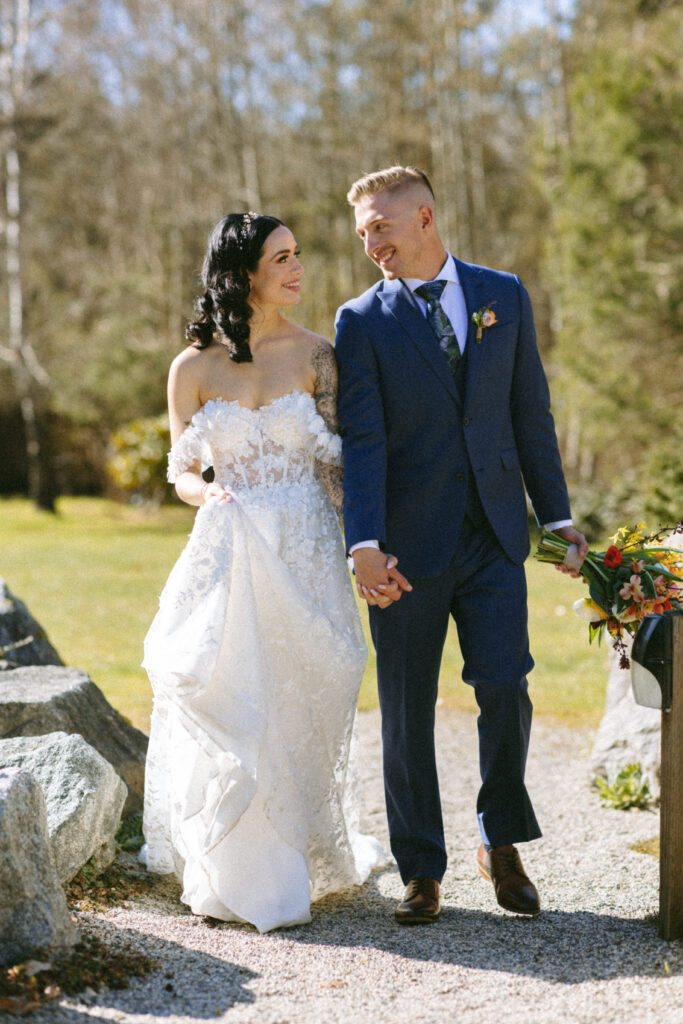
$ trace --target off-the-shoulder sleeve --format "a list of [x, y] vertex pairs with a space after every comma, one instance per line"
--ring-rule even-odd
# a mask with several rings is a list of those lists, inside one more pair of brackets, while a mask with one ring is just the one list
[[185, 430], [172, 447], [168, 455], [168, 463], [167, 478], [170, 483], [174, 483], [179, 475], [190, 468], [195, 463], [200, 459], [203, 471], [211, 464], [211, 456], [208, 447], [204, 441], [201, 433], [195, 424], [191, 424]]
[[328, 430], [322, 417], [316, 412], [312, 412], [309, 419], [308, 426], [310, 431], [314, 436], [314, 450], [315, 458], [319, 461], [336, 466], [340, 466], [342, 462], [342, 450], [341, 437], [337, 434], [333, 433]]

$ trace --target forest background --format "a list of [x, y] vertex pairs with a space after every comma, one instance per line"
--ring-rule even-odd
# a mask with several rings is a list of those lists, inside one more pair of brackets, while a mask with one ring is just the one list
[[671, 521], [683, 512], [683, 343], [681, 339], [681, 2], [675, 0], [291, 0], [0, 0], [0, 225], [4, 242], [0, 300], [0, 494], [28, 494], [45, 509], [64, 493], [161, 500], [167, 437], [164, 418], [167, 365], [184, 344], [208, 233], [222, 214], [250, 209], [276, 214], [295, 230], [306, 271], [297, 320], [331, 339], [336, 306], [373, 283], [376, 274], [356, 238], [344, 193], [358, 174], [394, 163], [413, 163], [426, 169], [434, 181], [445, 242], [459, 258], [519, 273], [530, 291], [577, 523], [594, 537], [625, 520]]

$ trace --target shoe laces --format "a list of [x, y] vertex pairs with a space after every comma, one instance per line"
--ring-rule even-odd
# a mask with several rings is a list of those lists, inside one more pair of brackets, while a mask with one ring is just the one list
[[408, 899], [412, 898], [416, 895], [421, 894], [431, 894], [433, 890], [434, 879], [427, 877], [421, 877], [412, 879], [411, 879], [408, 885]]
[[510, 849], [496, 852], [496, 858], [499, 868], [507, 872], [514, 873], [526, 877], [517, 851], [514, 847]]

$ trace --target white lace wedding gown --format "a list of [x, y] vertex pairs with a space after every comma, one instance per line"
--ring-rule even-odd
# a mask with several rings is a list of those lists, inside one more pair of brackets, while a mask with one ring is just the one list
[[356, 701], [366, 654], [346, 565], [339, 525], [314, 466], [316, 461], [340, 463], [340, 438], [328, 432], [310, 394], [296, 390], [255, 411], [218, 398], [205, 403], [168, 456], [170, 481], [197, 460], [214, 467], [216, 480], [235, 497], [231, 503], [210, 500], [198, 510], [192, 533], [161, 594], [159, 610], [146, 638], [144, 663], [155, 693], [146, 774], [143, 859], [153, 872], [176, 873], [183, 883], [183, 899], [196, 914], [251, 922], [261, 931], [310, 921], [310, 901], [363, 881], [384, 856], [377, 840], [358, 832], [359, 787], [355, 731]]

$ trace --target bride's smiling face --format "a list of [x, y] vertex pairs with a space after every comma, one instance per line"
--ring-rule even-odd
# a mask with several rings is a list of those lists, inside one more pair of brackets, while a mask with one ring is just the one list
[[262, 253], [255, 271], [248, 273], [251, 287], [249, 298], [250, 304], [260, 306], [269, 305], [278, 307], [295, 304], [300, 300], [300, 280], [303, 273], [303, 267], [298, 258], [299, 252], [294, 236], [288, 228], [283, 225], [273, 230], [264, 242]]

